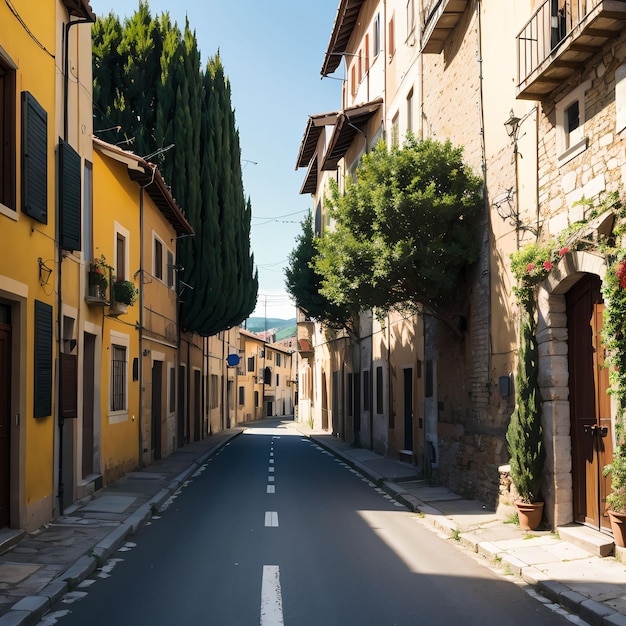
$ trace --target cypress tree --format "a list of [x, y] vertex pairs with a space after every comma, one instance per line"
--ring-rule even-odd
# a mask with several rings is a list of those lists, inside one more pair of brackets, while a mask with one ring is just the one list
[[506, 434], [510, 457], [511, 479], [523, 503], [532, 503], [539, 500], [543, 468], [546, 454], [542, 439], [541, 412], [541, 401], [538, 383], [538, 352], [531, 315], [525, 310], [520, 330], [520, 347], [518, 365], [516, 376], [516, 404]]
[[197, 235], [178, 241], [179, 278], [193, 289], [185, 290], [181, 300], [181, 322], [183, 329], [207, 336], [240, 323], [254, 310], [258, 289], [258, 278], [250, 248], [251, 202], [244, 197], [239, 142], [231, 100], [230, 85], [218, 54], [208, 62], [204, 73], [200, 69], [200, 56], [195, 35], [187, 20], [183, 35], [166, 12], [157, 19], [152, 19], [147, 2], [141, 0], [138, 11], [121, 26], [118, 19], [111, 15], [94, 25], [94, 100], [96, 111], [102, 111], [96, 118], [96, 130], [119, 124], [127, 136], [134, 138], [134, 151], [144, 156], [174, 143], [174, 148], [153, 157]]

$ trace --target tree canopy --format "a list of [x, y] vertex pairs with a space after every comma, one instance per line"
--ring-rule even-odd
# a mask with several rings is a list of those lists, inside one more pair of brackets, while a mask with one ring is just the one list
[[113, 13], [97, 20], [93, 27], [94, 132], [104, 139], [156, 162], [184, 214], [197, 234], [178, 241], [179, 280], [188, 285], [181, 300], [181, 323], [184, 329], [208, 336], [240, 323], [254, 310], [258, 289], [258, 278], [250, 248], [251, 203], [244, 195], [238, 133], [231, 101], [230, 85], [218, 52], [202, 70], [195, 34], [187, 21], [183, 33], [167, 14], [152, 18], [147, 2], [141, 0], [135, 14], [121, 23]]
[[348, 179], [345, 193], [340, 193], [336, 182], [331, 181], [331, 191], [326, 204], [334, 227], [315, 240], [316, 250], [312, 263], [313, 269], [321, 278], [320, 295], [335, 305], [359, 312], [374, 309], [385, 312], [393, 308], [415, 310], [424, 308], [453, 327], [453, 318], [446, 308], [458, 293], [463, 269], [477, 259], [479, 251], [475, 222], [483, 207], [482, 181], [462, 161], [462, 148], [431, 140], [419, 141], [410, 136], [403, 146], [394, 146], [389, 151], [382, 142], [363, 158], [354, 181]]

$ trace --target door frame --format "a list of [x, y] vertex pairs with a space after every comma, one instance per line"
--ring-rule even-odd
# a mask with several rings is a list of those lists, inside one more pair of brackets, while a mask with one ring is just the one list
[[572, 446], [570, 422], [568, 349], [567, 321], [565, 295], [574, 284], [585, 274], [596, 274], [602, 282], [608, 266], [602, 256], [583, 251], [574, 251], [569, 253], [538, 287], [537, 298], [538, 320], [536, 333], [539, 355], [539, 382], [542, 399], [542, 421], [545, 443], [552, 450], [545, 467], [543, 485], [545, 504], [544, 512], [550, 526], [555, 527], [574, 522], [572, 474], [571, 462]]

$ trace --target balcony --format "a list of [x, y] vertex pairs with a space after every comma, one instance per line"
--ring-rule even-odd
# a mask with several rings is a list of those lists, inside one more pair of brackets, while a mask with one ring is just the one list
[[424, 9], [424, 14], [425, 18], [422, 26], [421, 41], [421, 53], [440, 53], [443, 49], [445, 42], [459, 22], [469, 3], [469, 0], [431, 0]]
[[626, 0], [546, 0], [533, 15], [517, 37], [518, 55], [518, 99], [541, 100], [547, 97], [574, 74], [611, 40], [617, 38], [626, 25]]

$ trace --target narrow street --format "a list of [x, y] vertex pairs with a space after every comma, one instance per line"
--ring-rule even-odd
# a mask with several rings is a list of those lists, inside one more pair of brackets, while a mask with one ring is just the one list
[[42, 622], [41, 626], [171, 624], [240, 626], [321, 625], [510, 624], [558, 625], [570, 623], [515, 585], [423, 526], [416, 514], [410, 513], [345, 464], [279, 420], [267, 420], [236, 438], [189, 480], [180, 492], [92, 578], [62, 600]]

